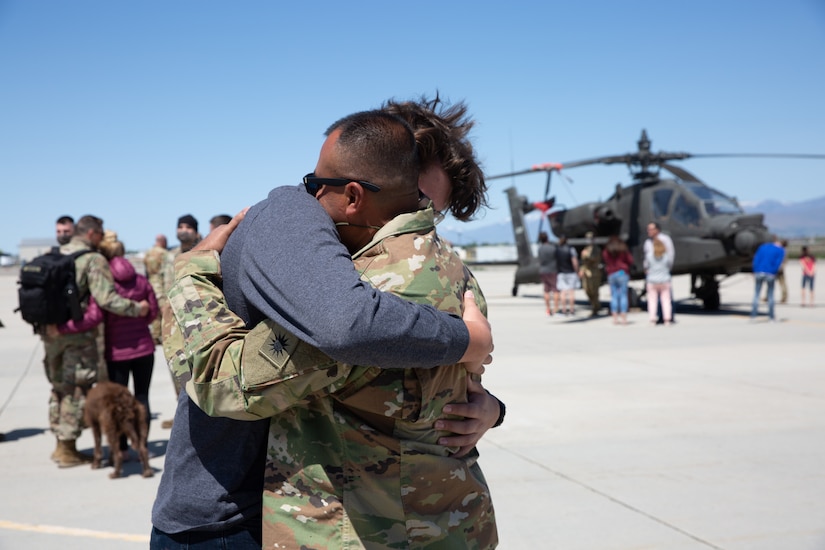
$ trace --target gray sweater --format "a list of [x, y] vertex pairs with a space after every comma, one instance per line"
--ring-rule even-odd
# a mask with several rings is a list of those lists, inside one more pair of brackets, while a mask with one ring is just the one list
[[644, 265], [646, 272], [646, 282], [656, 284], [669, 282], [671, 279], [671, 262], [666, 254], [656, 257], [651, 250], [645, 256]]

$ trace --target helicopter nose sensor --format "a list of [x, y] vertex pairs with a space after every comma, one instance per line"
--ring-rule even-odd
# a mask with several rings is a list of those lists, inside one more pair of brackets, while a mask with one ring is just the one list
[[747, 229], [739, 231], [735, 236], [734, 241], [734, 246], [737, 252], [742, 255], [748, 255], [752, 254], [756, 247], [758, 241], [757, 236], [751, 231]]

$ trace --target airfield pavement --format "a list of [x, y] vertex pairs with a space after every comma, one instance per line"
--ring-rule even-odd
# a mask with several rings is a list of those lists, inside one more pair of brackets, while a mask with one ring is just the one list
[[[825, 301], [815, 308], [799, 307], [799, 268], [794, 260], [788, 267], [789, 303], [777, 306], [780, 323], [749, 322], [753, 277], [739, 274], [722, 282], [722, 311], [706, 314], [688, 296], [688, 277], [675, 279], [676, 325], [651, 327], [644, 312], [631, 312], [628, 326], [614, 326], [608, 316], [588, 319], [583, 292], [579, 291], [575, 317], [546, 317], [539, 285], [522, 285], [516, 298], [510, 295], [514, 267], [475, 267], [475, 271], [487, 297], [495, 341], [495, 359], [485, 375], [485, 385], [507, 404], [506, 421], [480, 442], [481, 462], [494, 500], [502, 549], [649, 550], [823, 550], [825, 541]], [[109, 480], [108, 471], [82, 467], [60, 470], [48, 458], [55, 445], [47, 423], [48, 386], [42, 368], [42, 345], [16, 313], [16, 268], [0, 270], [0, 350], [0, 432], [7, 434], [0, 446], [3, 496], [0, 500], [0, 549], [60, 547], [69, 550], [146, 548], [151, 525], [150, 512], [160, 478], [169, 431], [159, 426], [174, 413], [175, 396], [159, 350], [149, 399], [155, 416], [149, 434], [155, 478], [141, 479], [137, 462], [125, 464], [126, 478]], [[78, 448], [90, 452], [93, 438], [87, 429], [78, 442]]]

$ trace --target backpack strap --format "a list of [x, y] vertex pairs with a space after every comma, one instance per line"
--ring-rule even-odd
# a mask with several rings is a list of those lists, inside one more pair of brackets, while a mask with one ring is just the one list
[[[75, 261], [80, 257], [87, 253], [93, 252], [93, 249], [86, 249], [67, 254], [71, 256], [73, 261]], [[87, 290], [86, 294], [79, 297], [81, 300], [85, 299], [86, 295], [91, 294]], [[55, 249], [60, 250], [56, 246]]]
[[75, 252], [70, 254], [74, 260], [87, 253], [92, 252], [94, 251], [90, 249], [87, 249], [78, 251]]

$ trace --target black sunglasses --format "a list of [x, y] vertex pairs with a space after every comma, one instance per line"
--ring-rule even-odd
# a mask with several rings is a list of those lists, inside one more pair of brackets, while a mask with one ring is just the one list
[[310, 173], [303, 177], [303, 182], [306, 188], [307, 192], [313, 196], [316, 196], [321, 187], [325, 185], [334, 186], [344, 186], [351, 182], [357, 183], [364, 187], [364, 188], [373, 192], [378, 192], [382, 189], [375, 184], [362, 180], [342, 178], [328, 178], [316, 177], [314, 173]]

